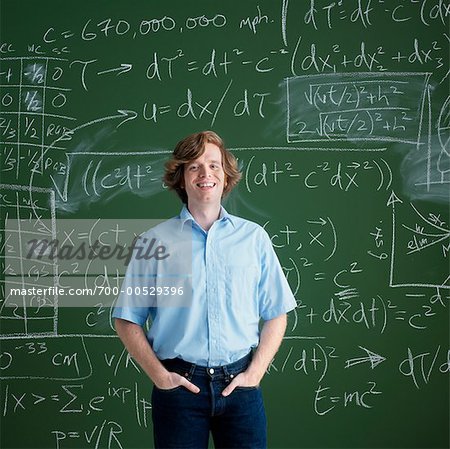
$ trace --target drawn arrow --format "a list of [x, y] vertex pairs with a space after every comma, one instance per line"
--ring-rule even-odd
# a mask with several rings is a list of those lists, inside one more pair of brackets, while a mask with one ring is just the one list
[[125, 73], [131, 70], [133, 66], [132, 64], [124, 64], [122, 63], [120, 67], [118, 67], [102, 71], [98, 72], [97, 71], [97, 75], [105, 74], [108, 73], [117, 72], [117, 76], [121, 74]]
[[394, 191], [392, 191], [387, 203], [387, 206], [393, 205], [398, 202], [403, 203], [403, 201], [396, 195]]
[[397, 202], [401, 204], [404, 202], [397, 196], [393, 190], [392, 190], [386, 205], [392, 207], [392, 233], [391, 254], [390, 269], [389, 282], [389, 286], [394, 286], [394, 272], [395, 262], [394, 260], [395, 256], [396, 234], [397, 227], [396, 226], [396, 204]]
[[371, 351], [361, 346], [357, 346], [362, 350], [366, 351], [367, 355], [367, 357], [363, 357], [351, 359], [347, 360], [346, 363], [345, 368], [347, 368], [360, 364], [368, 362], [370, 362], [371, 366], [371, 369], [373, 369], [381, 363], [387, 359], [383, 357], [382, 356]]
[[320, 217], [318, 221], [308, 220], [307, 222], [311, 224], [318, 224], [322, 226], [324, 226], [327, 222], [326, 220], [321, 217]]
[[136, 119], [137, 115], [138, 115], [136, 111], [130, 110], [118, 110], [119, 113], [126, 118], [119, 123], [116, 128], [118, 128], [127, 121]]
[[123, 120], [115, 127], [117, 128], [125, 122], [136, 118], [138, 114], [136, 111], [128, 110], [117, 110], [119, 114], [103, 117], [90, 121], [71, 129], [66, 131], [46, 148], [43, 154], [45, 155], [46, 152], [54, 146], [57, 142], [71, 140], [74, 133], [84, 128], [92, 125], [98, 123], [119, 118], [125, 117], [125, 120]]
[[[307, 222], [311, 224], [317, 224], [321, 226], [325, 226], [328, 222], [330, 224], [331, 230], [333, 234], [333, 242], [334, 240], [333, 248], [330, 254], [323, 260], [327, 261], [335, 254], [337, 247], [337, 237], [335, 228], [333, 223], [329, 217], [327, 217], [326, 221], [325, 219], [321, 217], [320, 216], [318, 220], [308, 220]], [[299, 247], [296, 249], [298, 250], [301, 248]]]
[[[123, 118], [123, 120], [115, 127], [117, 128], [127, 121], [135, 119], [138, 115], [136, 111], [128, 110], [117, 110], [119, 114], [100, 118], [84, 123], [65, 132], [44, 149], [37, 162], [37, 163], [41, 163], [41, 162], [45, 156], [58, 142], [63, 141], [71, 140], [74, 133], [82, 129], [101, 122]], [[63, 192], [59, 189], [55, 180], [51, 174], [49, 176], [56, 192], [64, 202], [67, 202], [67, 195], [68, 173], [67, 173], [65, 182]], [[31, 171], [29, 186], [32, 187], [34, 179], [34, 172]]]

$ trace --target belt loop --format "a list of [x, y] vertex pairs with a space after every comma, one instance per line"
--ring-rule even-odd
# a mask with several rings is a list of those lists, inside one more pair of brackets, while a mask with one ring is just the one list
[[224, 374], [227, 379], [229, 375], [229, 374], [227, 365], [224, 365], [222, 368]]
[[196, 368], [196, 364], [192, 363], [191, 362], [188, 370], [186, 370], [185, 376], [190, 382], [191, 380]]
[[234, 375], [229, 373], [228, 366], [226, 365], [224, 366], [223, 367], [223, 371], [226, 382], [231, 382], [232, 378], [233, 380]]

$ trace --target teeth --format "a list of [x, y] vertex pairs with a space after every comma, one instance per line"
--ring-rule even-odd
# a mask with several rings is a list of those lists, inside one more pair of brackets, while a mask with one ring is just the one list
[[216, 184], [212, 183], [198, 183], [200, 184], [196, 184], [200, 187], [212, 187]]

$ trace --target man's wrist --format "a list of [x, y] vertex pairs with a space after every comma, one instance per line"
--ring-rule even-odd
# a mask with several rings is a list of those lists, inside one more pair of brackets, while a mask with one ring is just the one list
[[166, 383], [170, 375], [169, 371], [161, 364], [158, 365], [160, 366], [153, 367], [153, 368], [148, 374], [151, 380], [156, 386], [163, 385]]
[[262, 379], [265, 373], [265, 370], [258, 369], [257, 367], [250, 365], [245, 372], [248, 380], [250, 384], [254, 385], [258, 385]]

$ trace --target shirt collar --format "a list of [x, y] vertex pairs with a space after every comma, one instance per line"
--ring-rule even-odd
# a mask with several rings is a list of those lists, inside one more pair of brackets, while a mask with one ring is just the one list
[[[181, 225], [184, 226], [184, 225], [187, 221], [196, 222], [194, 218], [189, 211], [186, 205], [184, 205], [180, 213], [179, 217], [181, 221]], [[218, 220], [223, 222], [228, 221], [232, 224], [233, 227], [235, 227], [234, 217], [227, 212], [223, 206], [221, 206], [220, 212]]]

